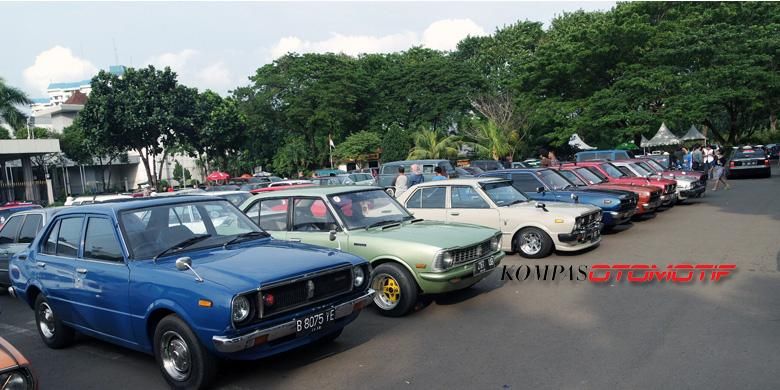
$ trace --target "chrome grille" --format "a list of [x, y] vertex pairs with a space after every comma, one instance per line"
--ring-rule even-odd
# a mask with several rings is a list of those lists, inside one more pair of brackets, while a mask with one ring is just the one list
[[[351, 291], [353, 286], [351, 267], [344, 267], [327, 271], [309, 277], [290, 280], [262, 288], [258, 297], [258, 305], [263, 305], [263, 310], [258, 314], [263, 318], [309, 304], [324, 300]], [[273, 295], [274, 305], [265, 305], [263, 297], [269, 294]]]
[[452, 256], [454, 264], [465, 263], [482, 257], [490, 253], [491, 253], [491, 247], [490, 240], [486, 240], [476, 245], [451, 251]]
[[656, 191], [652, 192], [649, 199], [651, 203], [656, 201], [659, 200], [660, 196], [661, 196], [660, 192]]

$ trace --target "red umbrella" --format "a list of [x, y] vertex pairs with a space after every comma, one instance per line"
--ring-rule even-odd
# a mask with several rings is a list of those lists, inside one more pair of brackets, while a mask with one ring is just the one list
[[242, 179], [251, 179], [253, 176], [247, 173], [240, 175], [241, 180]]
[[229, 174], [223, 172], [215, 171], [213, 172], [207, 176], [207, 180], [212, 181], [217, 181], [226, 180], [231, 177], [230, 176]]

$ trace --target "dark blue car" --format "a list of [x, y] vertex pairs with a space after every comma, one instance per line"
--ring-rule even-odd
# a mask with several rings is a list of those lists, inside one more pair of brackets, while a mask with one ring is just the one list
[[201, 196], [144, 199], [69, 208], [58, 213], [27, 248], [12, 259], [10, 269], [12, 285], [8, 290], [33, 307], [38, 331], [44, 343], [51, 348], [62, 348], [72, 342], [75, 331], [129, 348], [154, 355], [165, 379], [174, 388], [200, 388], [208, 385], [216, 375], [217, 358], [258, 359], [320, 340], [334, 340], [372, 299], [373, 291], [369, 289], [369, 266], [364, 259], [335, 250], [274, 240], [227, 200]]
[[616, 190], [578, 190], [574, 184], [554, 170], [546, 168], [531, 168], [529, 169], [512, 169], [488, 172], [479, 176], [501, 177], [511, 180], [515, 188], [525, 193], [529, 198], [539, 201], [557, 201], [571, 203], [583, 203], [598, 206], [603, 210], [603, 223], [607, 229], [626, 222], [634, 215], [638, 199], [636, 194], [628, 191]]

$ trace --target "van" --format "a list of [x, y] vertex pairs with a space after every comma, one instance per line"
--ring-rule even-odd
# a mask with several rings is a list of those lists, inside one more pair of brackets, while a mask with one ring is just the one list
[[376, 185], [385, 188], [389, 194], [394, 195], [393, 183], [398, 173], [398, 168], [402, 166], [408, 176], [411, 172], [411, 166], [414, 164], [420, 165], [425, 182], [431, 180], [435, 174], [434, 168], [438, 166], [442, 168], [445, 174], [450, 178], [455, 178], [459, 176], [449, 160], [439, 159], [428, 159], [426, 160], [410, 160], [390, 162], [386, 163], [381, 166], [379, 175], [376, 178]]

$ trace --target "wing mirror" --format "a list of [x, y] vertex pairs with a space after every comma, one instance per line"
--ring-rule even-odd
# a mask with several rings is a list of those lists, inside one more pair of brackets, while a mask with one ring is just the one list
[[572, 193], [571, 195], [571, 199], [576, 203], [578, 203], [578, 199], [579, 199], [578, 195]]
[[543, 193], [545, 192], [545, 188], [541, 186], [540, 186], [536, 188], [536, 192], [539, 193]]
[[545, 204], [541, 202], [536, 202], [535, 205], [536, 208], [540, 208], [546, 212], [548, 211]]
[[204, 281], [191, 266], [192, 262], [191, 257], [181, 257], [176, 260], [175, 265], [178, 271], [184, 271], [189, 269], [196, 277], [196, 281], [200, 282]]
[[329, 231], [329, 241], [335, 241], [337, 237], [337, 231], [334, 229], [333, 229]]

